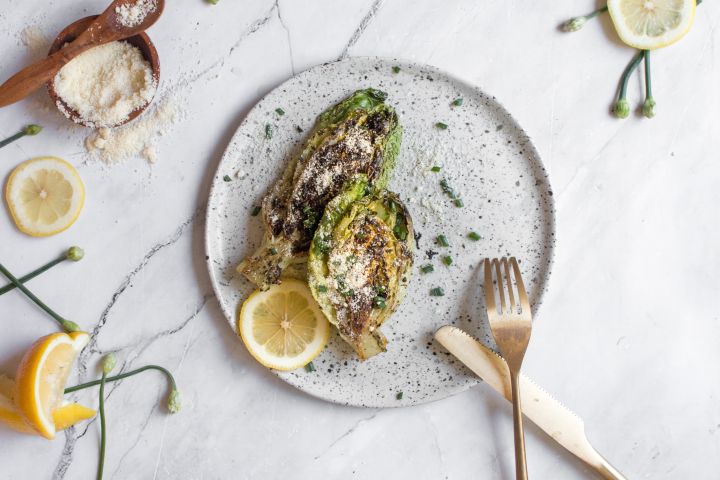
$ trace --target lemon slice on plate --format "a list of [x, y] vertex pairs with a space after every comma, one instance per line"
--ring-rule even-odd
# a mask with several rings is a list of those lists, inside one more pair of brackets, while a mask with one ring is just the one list
[[54, 157], [39, 157], [22, 163], [15, 168], [7, 181], [5, 195], [7, 204], [13, 219], [19, 229], [28, 235], [40, 237], [56, 234], [70, 227], [77, 219], [83, 206], [85, 194], [84, 185], [78, 173], [72, 165], [61, 159]]
[[635, 48], [646, 50], [653, 50], [667, 46], [680, 40], [689, 30], [693, 22], [696, 8], [696, 0], [609, 0], [607, 6], [617, 32], [624, 43]]
[[89, 335], [84, 332], [74, 332], [69, 334], [61, 333], [52, 334], [41, 338], [35, 342], [25, 354], [18, 368], [16, 379], [14, 401], [20, 413], [28, 424], [32, 427], [41, 435], [49, 439], [54, 438], [56, 432], [55, 419], [52, 412], [62, 405], [65, 384], [70, 373], [72, 364], [79, 353], [89, 340]]
[[287, 371], [299, 368], [309, 363], [321, 352], [327, 343], [330, 331], [329, 323], [312, 295], [306, 283], [293, 279], [284, 279], [281, 284], [272, 286], [266, 291], [254, 291], [241, 306], [238, 321], [238, 331], [247, 348], [253, 357], [268, 368]]

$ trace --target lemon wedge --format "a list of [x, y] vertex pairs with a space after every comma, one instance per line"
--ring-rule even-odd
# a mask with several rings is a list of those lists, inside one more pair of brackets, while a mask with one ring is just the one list
[[42, 436], [49, 439], [54, 438], [56, 432], [55, 419], [52, 412], [62, 405], [65, 384], [70, 373], [72, 364], [79, 353], [89, 340], [89, 335], [85, 332], [57, 333], [45, 336], [36, 341], [25, 354], [17, 370], [14, 400], [19, 412], [27, 423]]
[[696, 0], [609, 0], [607, 6], [616, 30], [623, 42], [632, 47], [645, 50], [653, 50], [667, 46], [680, 40], [689, 30], [693, 22], [696, 8]]
[[85, 194], [84, 185], [78, 173], [72, 165], [61, 159], [54, 157], [39, 157], [22, 163], [13, 170], [6, 184], [5, 198], [12, 217], [19, 230], [31, 236], [40, 237], [56, 234], [70, 227], [77, 219], [83, 206]]
[[14, 396], [15, 382], [5, 375], [0, 375], [0, 423], [1, 423], [16, 431], [24, 433], [32, 434], [36, 433], [25, 421], [14, 403]]
[[92, 409], [76, 403], [65, 403], [52, 411], [52, 415], [56, 431], [64, 430], [77, 423], [91, 418], [96, 415], [96, 411]]
[[287, 371], [299, 368], [309, 363], [321, 352], [327, 343], [330, 331], [329, 323], [320, 309], [306, 283], [293, 279], [284, 279], [281, 284], [272, 286], [266, 291], [254, 291], [241, 306], [238, 321], [238, 331], [248, 350], [255, 359], [268, 368]]
[[[10, 378], [5, 375], [0, 375], [0, 423], [18, 432], [37, 435], [37, 433], [25, 420], [19, 411], [14, 401], [15, 382]], [[87, 407], [74, 403], [64, 403], [53, 411], [52, 414], [56, 431], [63, 430], [82, 421], [92, 418], [96, 415], [96, 411]]]

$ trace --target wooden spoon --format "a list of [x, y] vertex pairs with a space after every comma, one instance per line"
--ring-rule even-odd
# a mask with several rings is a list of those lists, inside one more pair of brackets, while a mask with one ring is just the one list
[[111, 42], [125, 39], [140, 33], [152, 26], [159, 18], [164, 8], [164, 0], [154, 0], [155, 9], [147, 13], [140, 23], [129, 27], [122, 24], [116, 9], [124, 4], [130, 7], [138, 3], [138, 0], [115, 0], [105, 11], [94, 20], [87, 30], [77, 37], [74, 41], [50, 56], [20, 71], [0, 86], [0, 107], [4, 107], [14, 103], [26, 97], [37, 90], [54, 77], [61, 68], [74, 58], [89, 49], [101, 45]]

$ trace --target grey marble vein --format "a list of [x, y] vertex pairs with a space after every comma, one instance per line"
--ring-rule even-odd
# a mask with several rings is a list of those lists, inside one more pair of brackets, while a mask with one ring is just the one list
[[[219, 57], [208, 66], [200, 71], [195, 73], [189, 77], [180, 81], [176, 86], [181, 88], [186, 87], [215, 70], [223, 68], [227, 59], [231, 57], [234, 52], [242, 43], [246, 39], [258, 31], [264, 26], [269, 23], [272, 18], [276, 15], [280, 18], [278, 1], [276, 0], [270, 9], [264, 13], [262, 17], [255, 20], [245, 29], [240, 34], [237, 39], [232, 45], [227, 52]], [[288, 43], [289, 41], [289, 31], [288, 33]], [[292, 52], [291, 54], [291, 63], [292, 61]]]
[[350, 49], [355, 45], [368, 26], [373, 20], [384, 3], [384, 0], [375, 0], [371, 6], [367, 14], [363, 18], [338, 58], [339, 60], [347, 57]]
[[123, 465], [124, 461], [127, 457], [135, 448], [138, 444], [144, 432], [149, 424], [151, 419], [158, 408], [158, 403], [155, 403], [152, 409], [148, 413], [140, 428], [137, 432], [136, 438], [132, 444], [125, 451], [121, 456], [115, 469], [109, 478], [115, 478], [118, 472]]
[[295, 68], [293, 51], [291, 37], [289, 29], [284, 20], [280, 10], [279, 0], [275, 0], [275, 10], [279, 21], [281, 26], [284, 30], [286, 34], [288, 50], [289, 57], [291, 70], [292, 75], [294, 76], [296, 72]]
[[[77, 364], [79, 381], [83, 382], [86, 378], [89, 360], [94, 354], [99, 352], [96, 348], [98, 337], [108, 320], [110, 314], [117, 301], [131, 284], [134, 277], [146, 267], [157, 253], [177, 243], [190, 226], [204, 212], [204, 207], [198, 207], [191, 216], [179, 225], [168, 239], [156, 244], [150, 248], [138, 265], [126, 276], [111, 297], [90, 334], [90, 341], [80, 354]], [[60, 459], [53, 475], [53, 480], [59, 480], [63, 479], [73, 459], [73, 454], [76, 442], [86, 434], [94, 421], [89, 421], [82, 433], [77, 434], [75, 428], [67, 429], [66, 434], [66, 441]], [[145, 348], [151, 343], [161, 337], [171, 335], [180, 331], [195, 317], [207, 302], [208, 297], [204, 296], [200, 307], [196, 309], [195, 313], [185, 320], [177, 327], [166, 332], [161, 332], [157, 335], [153, 339]], [[117, 387], [115, 383], [108, 394], [108, 398]], [[123, 368], [128, 363], [124, 362]]]
[[78, 371], [80, 381], [84, 381], [87, 371], [87, 365], [90, 358], [97, 343], [97, 338], [106, 323], [113, 308], [118, 300], [131, 284], [134, 277], [145, 268], [156, 254], [179, 241], [187, 229], [202, 212], [204, 208], [197, 208], [193, 214], [178, 227], [170, 238], [155, 245], [146, 253], [140, 262], [123, 280], [120, 285], [111, 297], [109, 302], [101, 314], [97, 323], [93, 328], [90, 334], [90, 341], [78, 358]]
[[371, 421], [377, 417], [379, 410], [375, 410], [371, 416], [361, 419], [358, 421], [349, 429], [333, 441], [328, 446], [324, 451], [314, 457], [314, 460], [318, 460], [331, 450], [337, 444], [352, 434], [361, 426]]

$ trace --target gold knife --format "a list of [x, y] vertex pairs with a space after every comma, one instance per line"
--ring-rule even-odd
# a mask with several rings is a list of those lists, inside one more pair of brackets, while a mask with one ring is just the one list
[[[561, 445], [586, 463], [606, 480], [625, 480], [627, 479], [593, 448], [586, 436], [583, 420], [528, 378], [521, 374], [520, 379], [520, 389], [524, 415]], [[435, 339], [493, 389], [511, 401], [511, 390], [509, 373], [505, 360], [462, 330], [451, 326], [442, 326], [435, 334]]]

